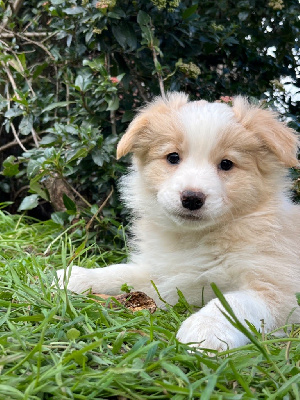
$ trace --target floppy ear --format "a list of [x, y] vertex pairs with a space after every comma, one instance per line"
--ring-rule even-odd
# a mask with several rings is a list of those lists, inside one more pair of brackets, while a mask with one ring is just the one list
[[268, 149], [276, 155], [281, 162], [283, 162], [286, 167], [295, 167], [299, 165], [299, 162], [297, 158], [297, 153], [299, 145], [299, 141], [294, 131], [278, 120], [277, 116], [274, 112], [250, 105], [246, 99], [242, 97], [237, 97], [234, 101], [233, 110], [239, 122], [248, 130], [252, 131], [264, 144]]
[[118, 144], [117, 149], [117, 160], [124, 156], [133, 150], [133, 148], [139, 137], [143, 135], [143, 131], [145, 134], [147, 130], [148, 120], [145, 114], [141, 114], [134, 118], [134, 119], [130, 124], [126, 132], [122, 137]]
[[130, 124], [127, 130], [117, 146], [117, 159], [118, 159], [130, 152], [136, 152], [139, 150], [146, 150], [152, 140], [152, 132], [158, 131], [161, 126], [165, 115], [170, 113], [174, 110], [178, 110], [182, 105], [186, 104], [188, 100], [188, 96], [181, 92], [175, 92], [167, 94], [165, 98], [157, 97], [150, 103], [140, 111]]

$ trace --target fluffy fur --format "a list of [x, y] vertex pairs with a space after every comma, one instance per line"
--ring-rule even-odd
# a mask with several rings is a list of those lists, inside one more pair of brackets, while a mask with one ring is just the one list
[[[241, 322], [249, 321], [259, 330], [263, 319], [265, 330], [269, 331], [286, 323], [300, 322], [300, 309], [297, 305], [295, 295], [300, 288], [300, 207], [293, 204], [287, 193], [290, 186], [287, 169], [298, 164], [296, 156], [298, 143], [294, 132], [278, 120], [273, 112], [249, 105], [245, 98], [237, 97], [232, 107], [222, 103], [190, 102], [184, 93], [170, 93], [166, 99], [157, 98], [138, 113], [118, 145], [117, 156], [121, 157], [129, 152], [133, 152], [133, 164], [129, 174], [121, 180], [121, 192], [123, 200], [132, 213], [133, 250], [128, 264], [114, 265], [99, 269], [88, 269], [73, 267], [67, 283], [69, 290], [80, 292], [90, 289], [94, 292], [117, 294], [125, 282], [153, 297], [159, 302], [149, 280], [154, 280], [162, 297], [168, 302], [174, 304], [177, 300], [177, 287], [181, 290], [190, 303], [201, 306], [204, 298], [205, 306], [186, 320], [180, 328], [177, 337], [181, 342], [192, 342], [203, 347], [221, 350], [245, 344], [248, 340], [229, 323], [222, 313], [222, 307], [214, 295], [210, 285], [213, 281], [219, 287]], [[200, 208], [192, 210], [183, 206], [182, 194], [187, 191], [201, 193], [204, 203]], [[169, 163], [166, 156], [171, 153], [177, 153], [181, 160], [176, 164]], [[232, 168], [226, 171], [220, 167], [222, 159], [234, 162]], [[62, 269], [58, 274], [62, 287], [65, 274]]]

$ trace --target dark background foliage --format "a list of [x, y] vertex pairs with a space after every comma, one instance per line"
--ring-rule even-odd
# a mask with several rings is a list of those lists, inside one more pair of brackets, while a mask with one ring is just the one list
[[[123, 217], [116, 190], [116, 179], [125, 172], [128, 158], [118, 163], [115, 158], [116, 143], [132, 118], [137, 108], [166, 90], [181, 90], [189, 93], [192, 99], [202, 98], [213, 101], [225, 96], [240, 94], [265, 101], [276, 107], [295, 128], [299, 129], [299, 108], [294, 97], [289, 93], [287, 83], [293, 83], [294, 92], [299, 91], [299, 0], [209, 1], [169, 0], [135, 1], [101, 0], [59, 0], [37, 1], [16, 0], [6, 3], [0, 0], [0, 14], [2, 21], [0, 28], [0, 117], [1, 121], [0, 144], [0, 161], [2, 168], [0, 187], [0, 201], [10, 201], [10, 212], [26, 211], [39, 218], [52, 218], [61, 225], [76, 221], [80, 215], [97, 222], [98, 230], [102, 241], [111, 242], [112, 236], [116, 243], [123, 235], [118, 226]], [[296, 196], [299, 191], [299, 175], [294, 171]]]

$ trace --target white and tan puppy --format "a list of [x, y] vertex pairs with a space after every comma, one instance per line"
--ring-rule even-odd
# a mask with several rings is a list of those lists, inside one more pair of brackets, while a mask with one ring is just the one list
[[[213, 281], [224, 294], [239, 320], [244, 324], [246, 319], [259, 330], [263, 319], [266, 332], [289, 322], [300, 322], [300, 309], [297, 305], [295, 293], [300, 290], [300, 207], [292, 203], [287, 192], [290, 186], [287, 169], [297, 165], [297, 139], [292, 130], [277, 120], [273, 112], [249, 105], [245, 98], [237, 97], [232, 107], [224, 103], [190, 102], [184, 93], [170, 93], [166, 99], [157, 98], [140, 111], [119, 143], [117, 153], [118, 158], [133, 152], [133, 167], [121, 183], [122, 198], [133, 214], [133, 248], [129, 263], [97, 269], [86, 269], [73, 266], [67, 288], [78, 293], [90, 289], [94, 292], [117, 294], [125, 282], [157, 299], [150, 281], [154, 281], [162, 297], [173, 305], [177, 300], [177, 287], [181, 290], [189, 302], [201, 306], [203, 298], [206, 305], [184, 322], [176, 335], [181, 342], [197, 342], [200, 346], [220, 350], [244, 345], [248, 339], [230, 324], [221, 312], [222, 307], [215, 297], [210, 285]], [[62, 286], [64, 273], [61, 269], [58, 274]]]

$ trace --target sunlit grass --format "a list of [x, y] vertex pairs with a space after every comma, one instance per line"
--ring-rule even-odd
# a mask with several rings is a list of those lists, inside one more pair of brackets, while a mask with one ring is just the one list
[[[96, 301], [93, 296], [75, 295], [50, 287], [56, 270], [73, 262], [84, 267], [99, 267], [122, 260], [127, 255], [121, 250], [101, 252], [101, 248], [83, 246], [76, 235], [76, 227], [63, 233], [62, 228], [52, 222], [41, 222], [27, 221], [19, 216], [11, 216], [0, 211], [0, 266], [1, 270], [0, 293], [0, 399], [123, 399], [224, 399], [300, 399], [299, 383], [300, 337], [296, 326], [284, 339], [264, 335], [249, 328], [247, 332], [252, 343], [242, 348], [213, 354], [209, 356], [177, 342], [175, 334], [181, 322], [190, 311], [183, 298], [179, 304], [151, 314], [146, 310], [134, 313], [124, 308], [116, 309], [103, 302]], [[223, 303], [234, 322], [241, 329], [228, 307]]]

